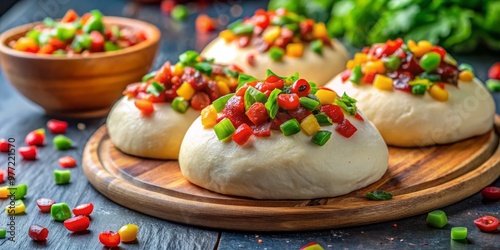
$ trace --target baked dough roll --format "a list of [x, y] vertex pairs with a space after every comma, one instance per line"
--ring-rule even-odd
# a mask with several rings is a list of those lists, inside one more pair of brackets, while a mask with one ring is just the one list
[[207, 106], [214, 100], [235, 90], [237, 86], [237, 77], [242, 70], [233, 65], [225, 66], [213, 63], [213, 60], [208, 60], [200, 57], [198, 53], [193, 51], [187, 51], [180, 56], [178, 64], [172, 65], [168, 61], [157, 71], [149, 73], [144, 77], [142, 82], [129, 85], [124, 92], [124, 96], [112, 108], [107, 119], [107, 127], [112, 143], [123, 152], [135, 156], [159, 159], [177, 159], [182, 138], [190, 125], [199, 115], [201, 110]]
[[330, 38], [327, 32], [325, 24], [321, 22], [317, 23], [312, 20], [284, 10], [271, 11], [257, 10], [254, 16], [242, 21], [241, 20], [229, 25], [227, 30], [222, 31], [219, 37], [213, 41], [203, 50], [202, 55], [211, 58], [215, 58], [218, 63], [234, 63], [238, 65], [248, 74], [261, 79], [265, 78], [266, 69], [270, 69], [280, 75], [291, 75], [297, 72], [304, 78], [321, 86], [325, 84], [337, 74], [344, 70], [349, 55], [344, 46], [338, 41]]
[[191, 125], [182, 142], [179, 158], [179, 163], [182, 173], [187, 180], [199, 186], [222, 194], [249, 197], [259, 199], [309, 199], [342, 195], [366, 186], [380, 179], [388, 168], [388, 149], [375, 127], [356, 109], [355, 100], [345, 95], [339, 97], [334, 91], [327, 89], [319, 89], [296, 76], [285, 78], [269, 75], [264, 82], [251, 78], [237, 90], [235, 95], [217, 100], [202, 111], [202, 115]]
[[482, 83], [474, 75], [473, 70], [467, 63], [457, 66], [457, 62], [443, 49], [426, 41], [404, 43], [400, 39], [382, 44], [376, 44], [355, 55], [354, 59], [347, 63], [347, 69], [331, 81], [327, 86], [341, 93], [345, 92], [358, 100], [358, 105], [367, 117], [377, 127], [387, 144], [395, 146], [410, 147], [452, 143], [488, 132], [492, 128], [495, 109], [494, 100]]

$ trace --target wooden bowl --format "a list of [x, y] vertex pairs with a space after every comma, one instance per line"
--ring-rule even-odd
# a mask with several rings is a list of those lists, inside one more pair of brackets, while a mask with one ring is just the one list
[[110, 52], [94, 53], [84, 56], [79, 55], [65, 56], [42, 55], [16, 51], [8, 46], [9, 42], [21, 37], [38, 23], [33, 23], [17, 27], [9, 30], [0, 35], [0, 59], [3, 72], [10, 83], [21, 93], [30, 100], [44, 108], [47, 114], [66, 117], [92, 117], [101, 116], [106, 114], [128, 84], [140, 81], [142, 77], [149, 71], [157, 51], [160, 37], [160, 32], [156, 26], [141, 21], [118, 17], [105, 17], [103, 23], [131, 27], [135, 30], [143, 30], [147, 36], [147, 40], [133, 46], [117, 51]]

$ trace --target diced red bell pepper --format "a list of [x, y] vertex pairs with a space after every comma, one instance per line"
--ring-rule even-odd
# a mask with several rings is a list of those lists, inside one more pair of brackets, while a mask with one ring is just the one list
[[0, 169], [0, 183], [4, 183], [6, 174], [6, 171], [2, 169]]
[[338, 124], [335, 130], [344, 137], [349, 138], [357, 131], [357, 128], [353, 125], [351, 124], [349, 120], [345, 119], [340, 123]]
[[49, 44], [44, 44], [46, 45], [43, 45], [37, 53], [40, 54], [52, 54], [55, 50], [53, 46]]
[[115, 247], [119, 245], [120, 243], [120, 234], [112, 231], [108, 231], [106, 232], [101, 232], [99, 235], [99, 240], [104, 246], [109, 247]]
[[161, 8], [160, 6], [161, 11], [165, 14], [170, 14], [170, 13], [174, 8], [176, 5], [176, 1], [172, 0], [163, 0], [161, 3]]
[[255, 103], [251, 105], [246, 114], [252, 123], [256, 125], [260, 125], [268, 121], [269, 117], [269, 116], [266, 109], [264, 104], [260, 102], [255, 102]]
[[66, 131], [68, 127], [68, 123], [65, 121], [58, 120], [54, 119], [52, 119], [47, 122], [47, 127], [50, 132], [54, 134], [64, 134]]
[[36, 146], [25, 146], [19, 148], [19, 154], [24, 158], [22, 159], [29, 160], [36, 160], [37, 152], [37, 150]]
[[82, 25], [86, 24], [86, 23], [90, 18], [91, 16], [92, 18], [92, 14], [90, 13], [85, 13], [80, 19], [80, 21]]
[[90, 50], [92, 52], [100, 52], [104, 51], [104, 42], [105, 40], [103, 35], [98, 31], [92, 31], [90, 34], [91, 41]]
[[142, 41], [148, 40], [147, 39], [147, 35], [145, 31], [141, 30], [139, 30], [138, 32], [137, 30], [136, 36], [139, 42]]
[[45, 142], [45, 133], [44, 129], [38, 129], [28, 133], [25, 138], [25, 143], [28, 145], [33, 146], [31, 145], [38, 146], [43, 146]]
[[209, 105], [210, 105], [211, 101], [209, 95], [203, 92], [198, 92], [191, 98], [190, 103], [191, 107], [195, 110], [201, 110]]
[[195, 23], [195, 27], [198, 32], [205, 33], [211, 32], [215, 30], [216, 30], [217, 26], [216, 22], [206, 14], [201, 14], [197, 16]]
[[307, 19], [302, 21], [301, 21], [299, 25], [300, 27], [300, 31], [301, 35], [305, 35], [311, 33], [313, 29], [315, 21], [311, 19]]
[[352, 71], [348, 69], [344, 70], [341, 74], [342, 83], [343, 82], [345, 82], [350, 79], [351, 73]]
[[262, 92], [271, 91], [277, 88], [282, 89], [284, 86], [284, 80], [276, 76], [269, 76], [264, 82], [260, 82], [255, 86], [258, 90]]
[[289, 115], [290, 115], [294, 118], [300, 122], [306, 117], [313, 113], [312, 112], [312, 111], [305, 108], [301, 106], [300, 106], [295, 110], [291, 110], [287, 111]]
[[255, 56], [253, 54], [249, 54], [246, 59], [248, 65], [253, 66], [255, 66]]
[[362, 122], [364, 122], [364, 120], [362, 116], [358, 113], [355, 114], [357, 115], [353, 116], [358, 120]]
[[436, 45], [435, 47], [430, 51], [435, 52], [439, 54], [441, 58], [441, 60], [444, 60], [445, 55], [447, 54], [446, 50], [445, 50], [441, 47]]
[[286, 110], [296, 110], [299, 106], [300, 104], [299, 97], [297, 94], [293, 93], [291, 94], [282, 94], [278, 95], [277, 99], [278, 105], [282, 108]]
[[148, 100], [136, 100], [135, 99], [134, 104], [144, 115], [148, 115], [154, 112], [154, 106], [152, 102]]
[[498, 62], [491, 66], [491, 67], [488, 72], [488, 75], [490, 79], [493, 79], [500, 80], [500, 62]]
[[235, 94], [236, 96], [240, 96], [240, 97], [244, 96], [245, 93], [249, 86], [245, 84], [246, 85], [244, 85], [237, 90]]
[[[172, 74], [171, 69], [171, 65], [169, 61], [167, 61], [157, 72], [154, 78], [157, 81], [161, 83], [167, 83], [170, 79]], [[173, 82], [173, 79], [172, 80]]]
[[75, 159], [73, 157], [69, 156], [65, 156], [58, 159], [58, 161], [59, 165], [63, 168], [70, 168], [75, 167], [77, 163]]
[[76, 21], [78, 19], [78, 15], [73, 9], [69, 9], [61, 20], [62, 23], [68, 23]]
[[250, 124], [251, 122], [245, 113], [245, 107], [244, 102], [242, 97], [238, 96], [233, 96], [227, 102], [225, 107], [222, 112], [227, 118], [231, 120], [231, 121], [235, 127], [239, 127], [242, 123], [246, 123]]
[[368, 73], [363, 76], [362, 81], [364, 83], [372, 84], [376, 75], [376, 73]]
[[344, 114], [341, 108], [337, 105], [327, 104], [329, 105], [325, 105], [320, 108], [320, 111], [324, 113], [335, 123], [341, 123], [344, 119]]
[[10, 146], [7, 140], [3, 139], [0, 139], [0, 152], [9, 152], [9, 148]]
[[238, 144], [239, 145], [244, 145], [253, 134], [253, 130], [248, 125], [243, 123], [237, 128], [232, 137], [232, 140]]
[[90, 220], [89, 218], [85, 216], [80, 215], [75, 217], [67, 219], [64, 222], [64, 227], [70, 231], [73, 232], [78, 232], [86, 230], [90, 225]]
[[36, 200], [36, 203], [42, 213], [49, 213], [52, 205], [55, 203], [54, 200], [46, 198], [40, 198]]
[[251, 127], [253, 130], [254, 135], [260, 137], [269, 137], [271, 134], [271, 122], [267, 122], [260, 125], [252, 125]]
[[266, 14], [268, 13], [261, 13], [263, 12], [257, 13], [257, 11], [253, 17], [252, 16], [252, 21], [256, 27], [258, 27], [264, 30], [270, 25], [270, 20], [268, 15]]
[[94, 207], [92, 203], [85, 203], [87, 204], [83, 204], [79, 205], [72, 209], [72, 210], [76, 217], [77, 216], [81, 215], [86, 216], [90, 216], [90, 215], [93, 211]]

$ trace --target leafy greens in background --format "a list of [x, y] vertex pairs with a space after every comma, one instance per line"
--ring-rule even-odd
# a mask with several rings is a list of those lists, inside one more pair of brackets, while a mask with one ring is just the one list
[[318, 21], [328, 22], [328, 29], [331, 35], [343, 38], [347, 42], [355, 46], [360, 47], [401, 37], [407, 40], [428, 40], [433, 43], [439, 44], [446, 49], [456, 52], [465, 52], [474, 50], [481, 44], [485, 44], [492, 50], [500, 51], [500, 0], [494, 0], [363, 0], [270, 0], [269, 9], [275, 9], [282, 7], [314, 19]]

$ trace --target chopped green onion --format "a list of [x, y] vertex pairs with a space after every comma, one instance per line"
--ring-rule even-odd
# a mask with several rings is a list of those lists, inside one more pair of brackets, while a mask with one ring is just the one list
[[249, 86], [246, 91], [244, 95], [244, 100], [245, 108], [247, 111], [250, 107], [250, 106], [256, 102], [266, 103], [267, 100], [267, 96], [263, 93], [255, 88], [251, 86]]
[[500, 80], [492, 79], [490, 79], [486, 81], [486, 87], [492, 92], [499, 92], [500, 90]]
[[310, 44], [312, 51], [320, 55], [322, 55], [323, 51], [323, 41], [319, 39], [315, 39], [317, 40], [312, 41]]
[[366, 193], [366, 197], [371, 200], [387, 200], [392, 199], [393, 195], [391, 193], [379, 190], [375, 190], [375, 191]]
[[186, 6], [178, 4], [179, 5], [175, 5], [171, 12], [171, 16], [174, 20], [178, 21], [182, 21], [188, 17], [189, 12]]
[[229, 68], [225, 67], [223, 68], [223, 72], [224, 72], [226, 76], [234, 77], [235, 78], [239, 76], [239, 72], [237, 71], [230, 70]]
[[179, 56], [179, 62], [184, 63], [182, 64], [187, 65], [198, 62], [197, 61], [197, 57], [199, 56], [199, 53], [195, 51], [189, 50], [183, 53]]
[[93, 10], [91, 10], [90, 13], [91, 15], [100, 20], [101, 18], [102, 20], [103, 16], [102, 12], [98, 11], [100, 10], [95, 9]]
[[219, 97], [218, 99], [214, 100], [212, 104], [215, 109], [217, 113], [221, 112], [224, 108], [228, 100], [236, 94], [232, 93]]
[[308, 97], [299, 97], [300, 105], [309, 110], [314, 110], [319, 106], [320, 102], [312, 99]]
[[161, 92], [165, 90], [166, 89], [165, 86], [157, 82], [153, 82], [147, 87], [146, 92], [151, 94], [155, 96], [156, 97], [160, 96]]
[[90, 35], [86, 34], [82, 34], [80, 35], [76, 35], [71, 45], [71, 46], [74, 50], [79, 52], [84, 49], [89, 49], [91, 45], [92, 41]]
[[324, 131], [320, 130], [313, 136], [311, 140], [313, 143], [318, 145], [321, 146], [325, 145], [329, 140], [331, 138], [332, 132], [328, 131]]
[[417, 76], [417, 78], [424, 79], [426, 79], [432, 82], [438, 82], [442, 79], [441, 78], [438, 74], [433, 74], [425, 72]]
[[448, 222], [447, 216], [444, 211], [438, 210], [434, 210], [436, 211], [429, 212], [426, 219], [428, 225], [429, 225], [436, 228], [443, 228]]
[[52, 205], [50, 211], [52, 218], [57, 221], [63, 221], [67, 219], [72, 217], [72, 213], [70, 208], [68, 204], [66, 203], [56, 203]]
[[284, 15], [282, 16], [276, 17], [271, 20], [272, 25], [281, 26], [286, 25], [284, 24], [289, 24], [294, 22], [294, 20], [289, 17], [290, 16]]
[[287, 136], [295, 134], [301, 131], [301, 128], [299, 122], [295, 119], [291, 119], [287, 121], [280, 125], [280, 128], [284, 135]]
[[235, 26], [230, 29], [235, 35], [249, 34], [253, 33], [254, 29], [254, 24], [250, 23], [241, 23]]
[[299, 25], [295, 23], [291, 23], [293, 24], [287, 24], [282, 27], [286, 28], [295, 33], [299, 31], [300, 29]]
[[146, 82], [151, 79], [153, 79], [156, 75], [157, 72], [155, 71], [153, 71], [147, 74], [142, 77], [142, 82]]
[[238, 26], [239, 25], [243, 23], [243, 20], [241, 19], [239, 19], [227, 25], [227, 29], [231, 30]]
[[232, 123], [228, 118], [225, 118], [222, 120], [213, 127], [214, 131], [216, 135], [219, 140], [223, 140], [231, 136], [235, 131], [236, 130], [233, 124]]
[[415, 84], [417, 85], [413, 85], [411, 89], [412, 93], [412, 94], [417, 95], [424, 95], [427, 90], [427, 85], [423, 84]]
[[467, 238], [467, 228], [465, 227], [453, 227], [451, 230], [451, 239], [454, 240], [462, 240]]
[[52, 28], [54, 27], [56, 23], [55, 20], [49, 17], [45, 17], [47, 18], [44, 18], [43, 22], [44, 26]]
[[317, 99], [319, 101], [315, 95], [318, 90], [317, 85], [315, 82], [309, 82], [310, 88], [311, 86], [310, 95], [314, 96], [314, 99]]
[[350, 79], [349, 79], [351, 82], [359, 84], [360, 83], [363, 76], [362, 70], [360, 65], [355, 65], [351, 73]]
[[113, 37], [117, 39], [119, 39], [121, 37], [121, 33], [120, 28], [116, 25], [112, 25], [111, 28], [111, 32]]
[[45, 30], [41, 32], [38, 38], [38, 43], [41, 45], [47, 44], [52, 36], [51, 32], [49, 30]]
[[465, 63], [461, 63], [463, 64], [460, 64], [458, 68], [460, 68], [458, 69], [462, 71], [466, 70], [471, 72], [474, 73], [474, 69], [473, 68], [470, 64]]
[[316, 101], [320, 102], [319, 98], [315, 95], [314, 94], [311, 94], [307, 95], [307, 97]]
[[194, 65], [194, 67], [195, 69], [206, 75], [211, 76], [211, 75], [213, 68], [209, 63], [205, 62], [199, 62]]
[[328, 126], [333, 125], [333, 123], [330, 117], [327, 117], [329, 116], [322, 112], [315, 115], [314, 115], [320, 126]]
[[249, 82], [253, 82], [259, 80], [251, 76], [246, 74], [241, 73], [238, 77], [238, 84], [237, 89], [241, 88], [243, 85]]
[[284, 78], [280, 76], [273, 72], [272, 70], [268, 69], [266, 71], [266, 78], [270, 76], [275, 76], [283, 79]]
[[35, 30], [33, 29], [29, 31], [26, 35], [26, 37], [33, 39], [34, 41], [38, 41], [39, 39], [39, 37], [41, 33], [41, 31]]
[[284, 79], [285, 81], [285, 83], [288, 87], [288, 85], [292, 85], [293, 83], [299, 79], [299, 75], [298, 72], [295, 72], [294, 75], [289, 76]]
[[55, 29], [55, 35], [58, 39], [62, 41], [66, 41], [73, 38], [74, 37], [76, 32], [76, 28], [72, 25], [64, 24], [59, 24]]
[[284, 56], [285, 52], [282, 48], [276, 47], [272, 47], [269, 51], [269, 55], [272, 60], [275, 61], [281, 61], [283, 56]]
[[107, 52], [120, 50], [121, 48], [121, 47], [110, 41], [106, 41], [104, 44], [104, 50]]
[[429, 73], [435, 71], [439, 66], [441, 62], [441, 55], [436, 52], [428, 52], [421, 57], [419, 64], [422, 69]]
[[174, 110], [180, 113], [184, 113], [188, 110], [189, 106], [189, 102], [187, 101], [183, 98], [178, 96], [173, 99], [171, 105]]
[[357, 109], [355, 103], [357, 102], [356, 99], [353, 98], [349, 96], [344, 92], [344, 93], [340, 99], [335, 99], [334, 103], [341, 107], [342, 109], [351, 115], [355, 115], [357, 111]]
[[26, 196], [28, 189], [27, 185], [25, 184], [21, 184], [19, 185], [13, 186], [9, 186], [8, 189], [10, 192], [10, 194], [14, 194], [15, 199], [22, 199]]
[[6, 233], [7, 233], [6, 229], [0, 229], [0, 239], [4, 239], [6, 237]]
[[274, 119], [279, 109], [279, 106], [277, 102], [277, 97], [281, 92], [281, 90], [279, 89], [274, 89], [269, 96], [267, 102], [266, 100], [265, 106], [269, 114], [270, 118]]
[[72, 140], [67, 137], [63, 135], [56, 135], [53, 139], [53, 143], [54, 145], [57, 150], [66, 150], [71, 148], [72, 146]]
[[54, 170], [54, 179], [56, 184], [58, 185], [62, 185], [67, 184], [70, 182], [71, 176], [70, 170]]
[[394, 55], [388, 57], [383, 59], [384, 67], [391, 71], [393, 71], [397, 70], [400, 66], [401, 65], [401, 61], [399, 57]]

